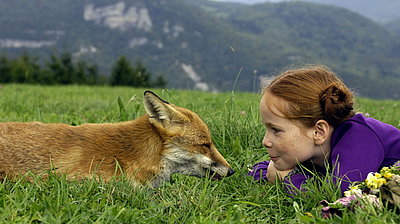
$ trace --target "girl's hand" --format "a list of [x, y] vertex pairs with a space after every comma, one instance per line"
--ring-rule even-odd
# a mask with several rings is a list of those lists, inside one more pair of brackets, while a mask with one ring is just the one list
[[294, 168], [287, 170], [281, 171], [276, 169], [273, 161], [270, 161], [267, 171], [266, 177], [267, 177], [269, 183], [275, 183], [276, 181], [276, 177], [277, 177], [281, 180], [283, 180], [285, 176], [287, 176]]

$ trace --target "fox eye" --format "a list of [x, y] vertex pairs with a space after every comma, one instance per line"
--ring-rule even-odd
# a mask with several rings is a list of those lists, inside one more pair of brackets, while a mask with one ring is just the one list
[[204, 143], [200, 145], [204, 147], [205, 147], [209, 149], [211, 148], [211, 144], [207, 143]]

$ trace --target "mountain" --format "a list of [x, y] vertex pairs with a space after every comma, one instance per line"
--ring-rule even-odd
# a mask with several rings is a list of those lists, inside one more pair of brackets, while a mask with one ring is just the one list
[[384, 25], [386, 29], [387, 29], [392, 32], [397, 34], [400, 35], [400, 19], [396, 19], [398, 20], [394, 20], [389, 22]]
[[345, 8], [358, 13], [373, 20], [382, 24], [393, 20], [400, 19], [400, 1], [396, 0], [379, 0], [381, 1], [374, 0], [344, 0], [304, 0], [311, 2], [336, 6]]
[[398, 13], [400, 10], [400, 1], [396, 0], [333, 0], [210, 0], [208, 1], [217, 2], [233, 3], [248, 4], [258, 4], [268, 2], [280, 2], [299, 1], [310, 2], [329, 5], [333, 6], [342, 7], [358, 13], [377, 22], [381, 23], [385, 23], [389, 22], [393, 20], [400, 19], [400, 14]]
[[[144, 0], [126, 1], [116, 1], [98, 0], [94, 1], [60, 0], [56, 1], [44, 0], [33, 1], [18, 0], [3, 2], [0, 7], [0, 20], [1, 28], [0, 39], [1, 53], [13, 54], [25, 51], [32, 52], [46, 56], [52, 52], [67, 51], [72, 52], [77, 57], [97, 62], [105, 73], [109, 73], [113, 61], [120, 55], [125, 55], [133, 60], [139, 59], [150, 67], [150, 71], [164, 76], [168, 79], [171, 87], [191, 88], [195, 85], [202, 89], [213, 90], [223, 85], [225, 79], [218, 74], [227, 74], [225, 65], [234, 64], [229, 53], [229, 43], [233, 43], [237, 37], [232, 27], [228, 24], [183, 1], [177, 0], [166, 0], [148, 1]], [[230, 66], [232, 77], [238, 70]], [[216, 66], [215, 62], [219, 62], [222, 66]], [[230, 81], [227, 85], [232, 86]]]
[[[295, 1], [297, 2], [268, 3], [246, 6], [230, 3], [229, 7], [220, 3], [209, 1], [204, 2], [193, 0], [196, 4], [228, 21], [241, 32], [258, 36], [263, 40], [258, 49], [266, 49], [274, 54], [268, 55], [281, 58], [279, 59], [270, 57], [263, 61], [264, 68], [276, 67], [280, 68], [286, 64], [323, 63], [328, 65], [338, 72], [342, 77], [359, 95], [377, 98], [398, 98], [400, 93], [397, 89], [400, 82], [399, 58], [400, 47], [398, 38], [383, 27], [360, 15], [345, 9], [318, 4]], [[260, 52], [254, 51], [258, 58], [266, 57]], [[269, 74], [268, 70], [259, 69], [260, 74]], [[391, 89], [387, 96], [383, 89]], [[283, 58], [287, 60], [279, 60]]]
[[237, 78], [236, 90], [249, 91], [257, 90], [257, 83], [261, 77], [275, 74], [283, 68], [293, 64], [316, 63], [324, 63], [333, 68], [359, 95], [374, 98], [389, 98], [400, 99], [400, 95], [397, 89], [400, 84], [400, 45], [397, 37], [379, 25], [364, 17], [341, 8], [301, 2], [268, 3], [256, 5], [230, 4], [200, 0], [127, 0], [123, 1], [97, 0], [38, 0], [34, 1], [24, 0], [3, 1], [0, 5], [0, 54], [15, 56], [23, 52], [40, 56], [43, 60], [52, 53], [72, 52], [74, 57], [98, 64], [103, 74], [109, 74], [113, 63], [121, 54], [133, 61], [141, 60], [155, 76], [162, 75], [168, 82], [168, 88], [199, 89], [213, 91], [228, 91], [232, 89]]

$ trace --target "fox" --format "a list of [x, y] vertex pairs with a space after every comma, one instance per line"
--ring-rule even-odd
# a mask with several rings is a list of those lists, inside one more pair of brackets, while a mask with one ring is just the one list
[[15, 179], [29, 172], [46, 175], [49, 171], [58, 174], [64, 174], [69, 178], [93, 178], [94, 174], [107, 182], [114, 177], [124, 175], [135, 185], [143, 185], [155, 188], [170, 180], [172, 175], [178, 173], [202, 178], [208, 177], [215, 181], [232, 175], [234, 171], [229, 164], [216, 148], [212, 140], [209, 128], [196, 113], [188, 109], [174, 105], [162, 99], [153, 92], [148, 90], [144, 92], [143, 102], [146, 113], [134, 120], [116, 123], [88, 123], [75, 126], [61, 123], [21, 122], [0, 122], [0, 179]]

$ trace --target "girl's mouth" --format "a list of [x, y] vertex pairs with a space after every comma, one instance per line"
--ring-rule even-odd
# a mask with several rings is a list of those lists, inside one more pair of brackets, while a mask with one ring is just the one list
[[277, 156], [270, 156], [270, 159], [275, 162], [279, 157]]

